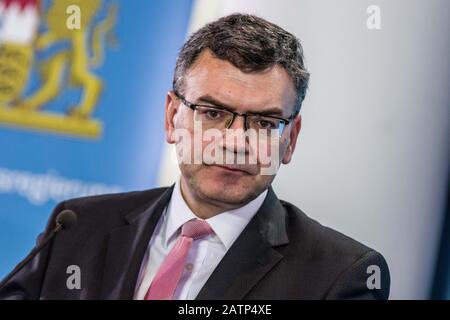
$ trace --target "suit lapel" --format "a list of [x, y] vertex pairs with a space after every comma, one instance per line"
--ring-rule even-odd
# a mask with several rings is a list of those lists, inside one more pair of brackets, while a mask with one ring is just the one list
[[160, 197], [137, 209], [125, 216], [125, 225], [112, 230], [109, 237], [102, 283], [102, 288], [101, 299], [132, 299], [139, 271], [144, 255], [152, 234], [165, 207], [170, 200], [173, 188], [173, 186], [164, 191]]
[[197, 296], [196, 300], [211, 299], [222, 299], [226, 300], [235, 299], [242, 299], [283, 257], [274, 247], [286, 244], [289, 242], [286, 231], [285, 218], [285, 212], [280, 202], [270, 187], [266, 198], [261, 207], [226, 254], [207, 281]]

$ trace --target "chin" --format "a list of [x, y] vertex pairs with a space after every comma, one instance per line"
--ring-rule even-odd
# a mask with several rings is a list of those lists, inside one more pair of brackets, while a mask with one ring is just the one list
[[236, 188], [224, 189], [214, 187], [212, 188], [206, 188], [201, 191], [205, 197], [211, 200], [222, 203], [226, 203], [232, 205], [243, 205], [254, 199], [252, 193], [247, 192], [243, 192]]
[[197, 193], [198, 197], [206, 201], [211, 201], [223, 203], [232, 206], [239, 206], [244, 205], [254, 199], [266, 188], [261, 185], [268, 183], [270, 186], [270, 181], [258, 181], [258, 176], [247, 174], [239, 174], [231, 173], [215, 168], [202, 166], [194, 168], [198, 170], [189, 170], [193, 167], [183, 167], [185, 176], [191, 188]]
[[245, 204], [254, 199], [258, 195], [255, 195], [255, 188], [250, 181], [239, 181], [244, 179], [230, 180], [218, 180], [213, 178], [209, 178], [204, 180], [198, 184], [199, 191], [203, 194], [204, 197], [214, 201], [225, 203], [232, 205], [241, 205]]

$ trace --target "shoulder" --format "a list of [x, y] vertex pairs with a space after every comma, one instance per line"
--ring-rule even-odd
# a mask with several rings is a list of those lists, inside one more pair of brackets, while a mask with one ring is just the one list
[[54, 209], [48, 223], [48, 227], [53, 224], [55, 218], [58, 213], [65, 209], [73, 210], [77, 216], [77, 224], [92, 224], [99, 223], [111, 225], [123, 222], [123, 217], [137, 209], [149, 206], [160, 198], [170, 187], [163, 187], [145, 190], [111, 194], [107, 194], [70, 199], [59, 203]]
[[350, 260], [358, 257], [372, 250], [372, 249], [358, 241], [338, 231], [323, 225], [310, 217], [294, 205], [284, 200], [280, 200], [281, 203], [286, 212], [288, 234], [291, 242], [297, 243], [295, 242], [299, 240], [307, 243], [310, 247], [315, 249], [315, 254], [330, 255], [342, 257], [343, 256], [349, 256]]
[[[338, 287], [344, 290], [357, 284], [363, 289], [366, 285], [366, 281], [375, 267], [380, 272], [383, 290], [371, 292], [369, 296], [379, 293], [381, 298], [386, 298], [389, 294], [390, 278], [388, 266], [382, 254], [358, 241], [340, 232], [325, 226], [308, 216], [301, 210], [287, 201], [280, 200], [285, 212], [287, 220], [286, 224], [289, 240], [289, 245], [285, 257], [295, 263], [304, 264], [306, 269], [313, 273], [321, 274], [325, 285], [332, 294]], [[340, 299], [346, 297], [337, 295]]]
[[99, 207], [114, 208], [115, 210], [128, 209], [131, 207], [139, 207], [153, 200], [155, 200], [166, 191], [169, 187], [160, 187], [162, 188], [157, 188], [140, 191], [136, 191], [120, 193], [108, 194], [76, 198], [65, 201], [66, 208], [76, 209], [95, 208]]

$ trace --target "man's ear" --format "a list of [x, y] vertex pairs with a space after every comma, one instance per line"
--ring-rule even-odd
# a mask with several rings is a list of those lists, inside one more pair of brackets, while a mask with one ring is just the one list
[[283, 164], [287, 164], [291, 161], [296, 145], [297, 139], [299, 135], [301, 128], [301, 115], [297, 115], [292, 121], [292, 128], [290, 132], [289, 141], [288, 145], [283, 156], [282, 161]]
[[175, 114], [177, 113], [179, 105], [179, 100], [173, 91], [169, 91], [166, 96], [165, 103], [165, 123], [166, 141], [170, 144], [176, 143], [175, 142], [173, 138], [173, 133], [175, 129], [174, 120]]

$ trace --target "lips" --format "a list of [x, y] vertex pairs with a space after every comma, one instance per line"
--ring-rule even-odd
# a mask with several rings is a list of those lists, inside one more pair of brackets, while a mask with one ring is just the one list
[[254, 172], [253, 174], [255, 168], [249, 168], [249, 166], [241, 165], [218, 165], [216, 164], [212, 166], [218, 167], [227, 171], [232, 172], [239, 173], [243, 173], [251, 175], [254, 175]]

